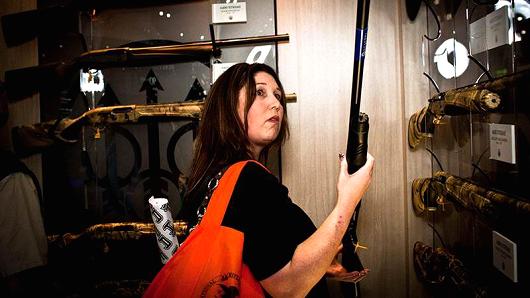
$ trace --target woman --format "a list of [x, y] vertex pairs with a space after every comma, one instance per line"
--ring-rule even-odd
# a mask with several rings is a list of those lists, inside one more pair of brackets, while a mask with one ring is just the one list
[[[347, 174], [347, 162], [342, 157], [338, 185], [338, 199], [335, 207], [321, 226], [317, 229], [306, 214], [289, 199], [287, 188], [279, 183], [275, 177], [256, 163], [248, 163], [243, 170], [236, 185], [222, 224], [243, 232], [245, 236], [243, 252], [243, 260], [268, 294], [276, 297], [327, 296], [326, 284], [323, 277], [335, 258], [347, 226], [356, 206], [370, 183], [373, 159], [369, 154], [367, 164], [353, 175]], [[237, 161], [252, 159], [265, 162], [270, 148], [283, 142], [288, 134], [287, 120], [285, 113], [285, 94], [277, 75], [268, 65], [239, 63], [233, 66], [221, 75], [210, 89], [196, 140], [195, 154], [188, 183], [189, 190], [183, 213], [191, 226], [198, 222], [197, 213], [206, 196], [208, 183], [216, 174]], [[334, 271], [344, 273], [343, 269], [334, 264]]]

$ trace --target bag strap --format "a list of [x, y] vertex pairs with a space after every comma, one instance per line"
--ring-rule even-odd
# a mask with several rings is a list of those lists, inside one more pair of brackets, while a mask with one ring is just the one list
[[232, 165], [225, 171], [213, 193], [203, 218], [199, 225], [204, 227], [209, 226], [220, 226], [229, 203], [234, 189], [241, 172], [245, 165], [249, 162], [254, 162], [269, 171], [267, 168], [260, 163], [254, 160], [247, 160], [238, 162]]

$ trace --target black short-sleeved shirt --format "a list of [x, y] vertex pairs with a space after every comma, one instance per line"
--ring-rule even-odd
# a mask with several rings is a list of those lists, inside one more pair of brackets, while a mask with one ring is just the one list
[[[290, 261], [298, 244], [304, 241], [317, 229], [302, 209], [292, 202], [288, 195], [288, 189], [279, 182], [276, 177], [257, 164], [250, 162], [243, 169], [236, 185], [222, 224], [243, 232], [245, 236], [243, 252], [243, 260], [249, 267], [256, 279], [263, 280], [280, 270]], [[197, 220], [195, 214], [198, 206], [206, 193], [205, 182], [195, 194], [196, 198], [192, 199], [185, 205], [183, 216], [192, 226]], [[329, 297], [324, 277], [312, 290], [307, 297]]]

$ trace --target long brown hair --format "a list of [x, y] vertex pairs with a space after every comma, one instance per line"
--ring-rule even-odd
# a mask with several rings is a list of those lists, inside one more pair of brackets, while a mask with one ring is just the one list
[[[278, 76], [272, 68], [265, 64], [254, 64], [240, 63], [232, 66], [221, 75], [209, 89], [195, 142], [194, 156], [188, 182], [188, 193], [192, 192], [205, 175], [213, 168], [223, 165], [227, 165], [242, 160], [253, 159], [250, 149], [250, 144], [247, 133], [247, 114], [256, 96], [256, 83], [254, 77], [257, 72], [265, 72], [274, 78], [281, 92], [281, 104], [285, 110], [285, 93]], [[283, 143], [288, 135], [287, 116], [284, 112], [278, 137], [260, 152], [259, 161], [266, 163], [269, 149], [273, 146]], [[238, 111], [239, 93], [245, 86], [246, 92], [246, 101], [244, 117], [244, 123], [239, 119]]]

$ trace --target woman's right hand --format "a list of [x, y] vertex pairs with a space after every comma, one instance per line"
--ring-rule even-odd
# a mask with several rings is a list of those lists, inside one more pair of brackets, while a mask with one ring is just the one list
[[375, 161], [372, 155], [368, 153], [366, 163], [356, 172], [350, 175], [348, 172], [348, 164], [345, 157], [341, 157], [340, 169], [337, 186], [338, 196], [337, 204], [342, 208], [352, 208], [352, 212], [359, 202], [370, 184]]

